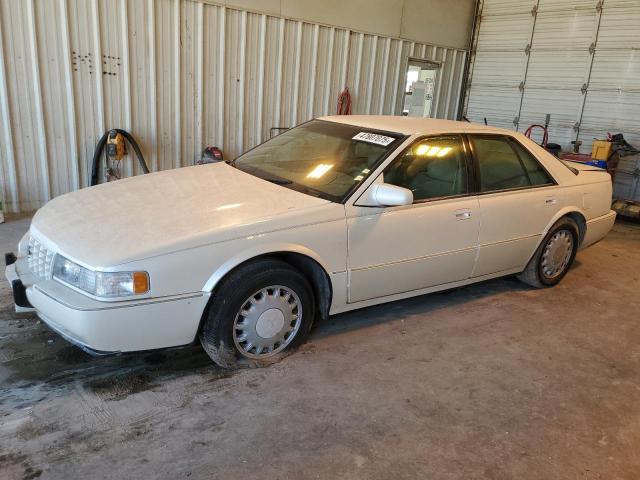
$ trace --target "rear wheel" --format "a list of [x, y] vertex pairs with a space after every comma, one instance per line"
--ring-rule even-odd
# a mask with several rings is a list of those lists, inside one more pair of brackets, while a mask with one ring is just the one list
[[202, 346], [212, 359], [221, 367], [258, 366], [267, 365], [278, 361], [303, 342], [309, 332], [315, 313], [313, 292], [306, 278], [298, 271], [285, 262], [278, 260], [265, 259], [256, 261], [241, 267], [229, 275], [218, 288], [208, 310], [200, 336]]
[[564, 217], [554, 224], [539, 246], [526, 268], [518, 277], [522, 282], [537, 288], [542, 288], [556, 285], [566, 274], [574, 260], [577, 251], [579, 238], [579, 230], [575, 221], [568, 217]]

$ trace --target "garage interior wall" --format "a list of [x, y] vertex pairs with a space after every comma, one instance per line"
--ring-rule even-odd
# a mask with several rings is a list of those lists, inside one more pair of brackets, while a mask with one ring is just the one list
[[[486, 117], [488, 124], [523, 131], [531, 124], [544, 124], [546, 113], [551, 114], [549, 141], [561, 144], [564, 150], [572, 150], [571, 141], [582, 141], [580, 152], [589, 154], [594, 137], [604, 139], [607, 133], [623, 133], [628, 142], [640, 147], [640, 3], [636, 0], [484, 0], [480, 6], [481, 18], [474, 40], [466, 101], [466, 115], [471, 121], [482, 122]], [[541, 136], [533, 136], [538, 142]]]
[[[16, 212], [36, 209], [53, 197], [86, 186], [96, 142], [107, 129], [122, 128], [134, 134], [152, 171], [191, 165], [199, 158], [203, 145], [221, 146], [226, 158], [232, 158], [270, 137], [272, 127], [291, 127], [311, 118], [335, 112], [338, 94], [347, 84], [353, 97], [353, 114], [396, 114], [401, 101], [406, 63], [410, 57], [439, 63], [432, 117], [455, 118], [458, 108], [466, 51], [258, 13], [192, 0], [30, 0], [24, 1], [0, 0], [0, 170], [6, 211]], [[123, 176], [141, 173], [132, 155], [123, 161]]]
[[205, 2], [245, 10], [314, 23], [324, 24], [391, 37], [410, 39], [428, 44], [467, 49], [472, 31], [472, 22], [477, 0], [303, 0], [204, 0]]

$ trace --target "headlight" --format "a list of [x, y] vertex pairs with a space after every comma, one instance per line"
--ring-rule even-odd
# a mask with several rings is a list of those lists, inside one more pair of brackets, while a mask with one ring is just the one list
[[93, 271], [83, 267], [71, 261], [60, 255], [56, 255], [53, 267], [53, 278], [97, 297], [123, 297], [143, 294], [149, 292], [149, 277], [147, 272], [103, 272]]

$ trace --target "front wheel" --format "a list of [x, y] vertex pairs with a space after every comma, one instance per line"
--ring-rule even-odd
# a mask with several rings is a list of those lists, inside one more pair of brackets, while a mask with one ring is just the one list
[[279, 260], [265, 259], [250, 263], [231, 273], [222, 283], [215, 293], [205, 319], [200, 335], [201, 344], [214, 362], [223, 367], [256, 366], [268, 365], [277, 361], [303, 342], [309, 331], [315, 314], [313, 291], [305, 277], [298, 271], [285, 262]]
[[550, 287], [556, 285], [566, 274], [574, 260], [577, 251], [579, 239], [579, 232], [577, 224], [571, 218], [565, 217], [556, 222], [545, 237], [524, 271], [517, 278], [529, 285], [538, 288]]

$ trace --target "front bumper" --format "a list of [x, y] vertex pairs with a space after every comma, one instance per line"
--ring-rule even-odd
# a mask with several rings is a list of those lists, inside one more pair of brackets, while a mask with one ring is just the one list
[[26, 288], [16, 269], [16, 264], [17, 258], [11, 254], [5, 254], [5, 262], [6, 264], [5, 275], [11, 287], [16, 312], [33, 312], [34, 308], [30, 303], [26, 294]]
[[19, 257], [16, 262], [7, 266], [5, 273], [11, 285], [20, 282], [25, 290], [27, 299], [32, 308], [16, 307], [20, 311], [34, 311], [51, 328], [67, 340], [92, 353], [113, 353], [145, 350], [185, 345], [191, 343], [195, 338], [202, 314], [208, 301], [209, 294], [204, 292], [167, 297], [118, 302], [102, 302], [92, 299], [53, 280], [35, 280], [25, 269], [27, 260]]

